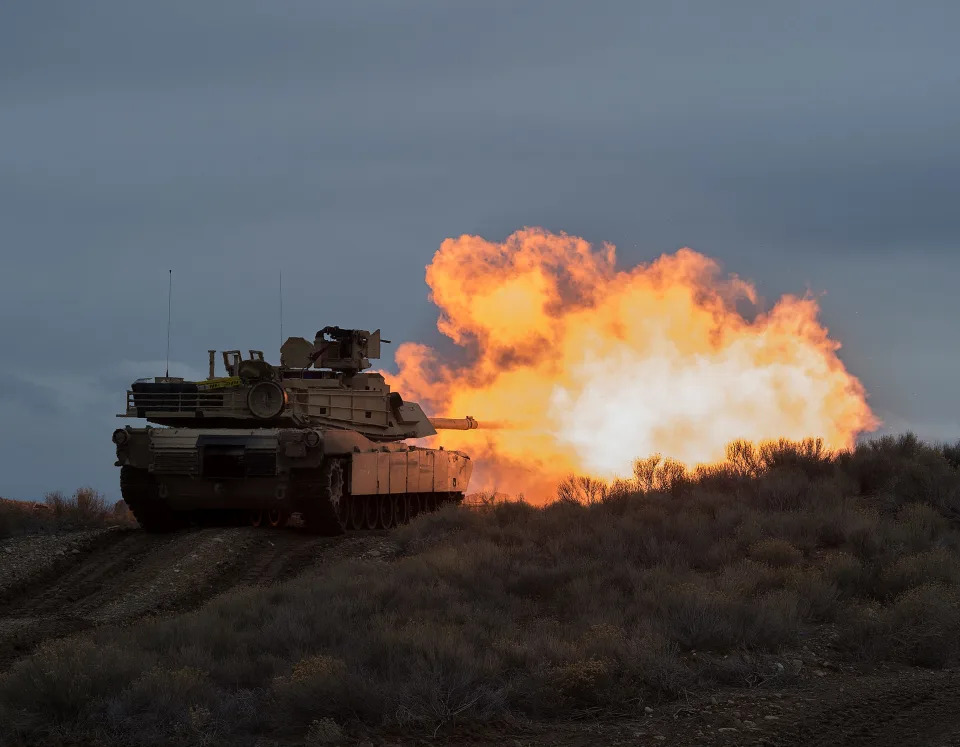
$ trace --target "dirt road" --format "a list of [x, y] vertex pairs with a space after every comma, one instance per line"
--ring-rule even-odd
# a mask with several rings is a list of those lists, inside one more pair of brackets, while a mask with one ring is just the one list
[[622, 747], [638, 745], [673, 745], [713, 747], [739, 747], [746, 744], [767, 747], [952, 747], [960, 744], [960, 713], [956, 707], [960, 693], [960, 672], [907, 669], [866, 676], [834, 673], [799, 683], [787, 689], [759, 688], [744, 690], [735, 689], [692, 695], [676, 703], [658, 704], [647, 713], [642, 706], [635, 715], [586, 714], [567, 722], [515, 724], [510, 726], [451, 729], [437, 735], [434, 744], [486, 745], [497, 744], [561, 747], [583, 747], [600, 744]]
[[47, 640], [58, 638], [102, 624], [126, 624], [148, 615], [188, 610], [237, 585], [256, 585], [282, 581], [315, 564], [361, 553], [384, 542], [385, 533], [357, 533], [331, 538], [311, 536], [295, 528], [279, 530], [230, 527], [187, 530], [169, 535], [150, 535], [138, 529], [119, 528], [65, 535], [38, 554], [36, 547], [40, 539], [20, 543], [9, 552], [0, 553], [0, 579], [7, 579], [0, 587], [0, 672]]

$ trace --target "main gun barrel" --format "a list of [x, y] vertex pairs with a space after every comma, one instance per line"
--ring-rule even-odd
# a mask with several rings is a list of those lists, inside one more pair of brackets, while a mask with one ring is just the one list
[[465, 418], [456, 418], [434, 417], [429, 418], [430, 423], [438, 430], [469, 430], [479, 428], [479, 422], [470, 415]]

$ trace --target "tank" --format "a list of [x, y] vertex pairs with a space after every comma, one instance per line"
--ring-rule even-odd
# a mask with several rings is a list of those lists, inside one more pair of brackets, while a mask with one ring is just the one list
[[314, 533], [335, 534], [351, 529], [387, 529], [447, 503], [462, 501], [473, 468], [469, 456], [459, 451], [429, 448], [404, 442], [436, 434], [439, 428], [474, 429], [480, 425], [474, 418], [428, 418], [419, 405], [392, 391], [381, 374], [366, 371], [380, 354], [381, 332], [327, 326], [312, 341], [294, 336], [282, 344], [280, 365], [271, 365], [258, 350], [221, 352], [223, 375], [216, 375], [217, 350], [209, 350], [209, 376], [200, 382], [167, 376], [136, 380], [127, 392], [125, 417], [145, 419], [151, 426], [118, 428], [113, 434], [122, 495], [142, 528], [152, 532], [171, 531], [191, 521], [247, 521], [255, 525], [283, 526], [293, 514], [299, 514], [305, 527]]

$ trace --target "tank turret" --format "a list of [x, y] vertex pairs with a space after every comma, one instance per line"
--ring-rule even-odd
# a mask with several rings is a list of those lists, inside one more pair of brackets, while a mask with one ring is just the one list
[[469, 457], [461, 452], [404, 444], [403, 440], [434, 436], [438, 429], [472, 430], [480, 426], [474, 418], [428, 418], [419, 405], [392, 391], [381, 373], [367, 371], [385, 343], [379, 332], [330, 326], [319, 329], [312, 342], [302, 337], [289, 337], [282, 346], [279, 366], [266, 361], [262, 351], [222, 350], [223, 376], [216, 375], [217, 350], [210, 350], [208, 377], [198, 382], [168, 376], [137, 380], [128, 391], [126, 412], [120, 417], [142, 418], [160, 428], [123, 428], [114, 433], [124, 497], [145, 529], [169, 529], [198, 512], [248, 512], [253, 523], [283, 524], [292, 513], [300, 513], [308, 527], [328, 533], [350, 528], [387, 527], [446, 500], [461, 500], [472, 470]]
[[281, 365], [273, 366], [264, 360], [262, 351], [251, 350], [246, 360], [239, 350], [222, 351], [225, 376], [216, 378], [214, 369], [215, 351], [210, 351], [210, 370], [208, 379], [194, 382], [168, 377], [137, 381], [128, 392], [125, 416], [143, 418], [157, 425], [218, 427], [313, 426], [351, 429], [377, 441], [392, 441], [436, 435], [437, 429], [451, 428], [464, 430], [478, 427], [473, 417], [460, 421], [447, 418], [428, 418], [417, 403], [404, 401], [399, 393], [393, 393], [381, 374], [364, 372], [371, 367], [370, 359], [380, 358], [381, 330], [371, 332], [330, 326], [318, 331], [312, 344], [303, 337], [289, 337], [281, 348]]

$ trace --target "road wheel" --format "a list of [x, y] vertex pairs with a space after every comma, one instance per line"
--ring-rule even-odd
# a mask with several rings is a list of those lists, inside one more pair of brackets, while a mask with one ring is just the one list
[[378, 500], [379, 496], [371, 495], [364, 498], [364, 528], [371, 530], [379, 529], [379, 511]]
[[266, 514], [266, 520], [270, 527], [277, 528], [285, 526], [289, 518], [289, 513], [282, 509], [278, 508], [270, 510]]
[[423, 504], [421, 496], [419, 493], [408, 494], [410, 507], [409, 514], [409, 519], [413, 519], [421, 513], [423, 509]]
[[349, 517], [349, 528], [357, 530], [365, 528], [365, 513], [367, 496], [351, 496], [348, 507]]
[[261, 527], [264, 523], [264, 511], [260, 510], [251, 510], [249, 516], [249, 522], [251, 526], [256, 527]]
[[396, 524], [399, 525], [405, 524], [409, 521], [410, 515], [410, 498], [409, 494], [395, 495], [396, 501], [395, 515], [396, 517]]
[[354, 500], [350, 495], [344, 495], [340, 501], [336, 511], [338, 520], [341, 526], [348, 529], [350, 528], [350, 513], [352, 504]]
[[381, 528], [390, 529], [396, 525], [396, 504], [403, 497], [398, 495], [384, 495], [378, 497], [379, 511], [379, 524]]

